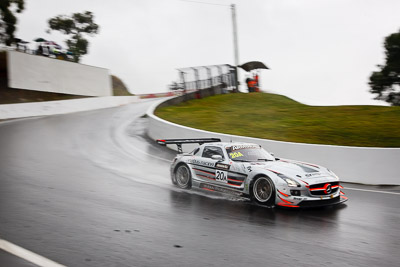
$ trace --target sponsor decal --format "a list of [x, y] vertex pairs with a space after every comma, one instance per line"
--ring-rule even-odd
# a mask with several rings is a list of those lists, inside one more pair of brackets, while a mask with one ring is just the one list
[[189, 163], [200, 165], [211, 167], [214, 167], [214, 163], [200, 160], [195, 159], [191, 159], [190, 158]]
[[236, 158], [241, 157], [244, 155], [240, 152], [233, 152], [229, 154], [230, 158], [232, 159]]
[[318, 172], [316, 173], [308, 173], [304, 175], [307, 177], [309, 177], [321, 175], [322, 174]]
[[226, 171], [216, 170], [215, 179], [217, 181], [225, 183], [228, 183], [228, 173]]
[[232, 194], [235, 195], [240, 196], [241, 194], [240, 192], [236, 192], [236, 191], [225, 188], [220, 187], [209, 184], [202, 183], [198, 186], [202, 189], [211, 190], [209, 191], [214, 191], [222, 193]]
[[229, 170], [230, 169], [230, 165], [225, 164], [221, 163], [216, 163], [215, 166], [217, 168], [225, 170]]
[[261, 147], [257, 145], [234, 145], [231, 147], [232, 151], [243, 149], [258, 149]]

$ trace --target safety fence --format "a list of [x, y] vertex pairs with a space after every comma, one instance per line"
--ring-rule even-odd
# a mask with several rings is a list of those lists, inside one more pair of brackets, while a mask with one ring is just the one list
[[216, 65], [202, 66], [182, 68], [178, 69], [179, 78], [179, 82], [176, 82], [170, 85], [170, 90], [181, 90], [185, 92], [189, 90], [200, 90], [207, 89], [215, 87], [220, 87], [226, 90], [230, 90], [234, 91], [237, 90], [237, 86], [235, 82], [235, 68], [228, 64], [222, 64], [220, 65]]

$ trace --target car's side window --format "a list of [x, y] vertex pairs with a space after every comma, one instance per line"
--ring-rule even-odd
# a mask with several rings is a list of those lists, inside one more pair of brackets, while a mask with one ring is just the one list
[[221, 155], [223, 159], [224, 157], [224, 155], [222, 149], [219, 147], [210, 146], [206, 146], [203, 151], [202, 157], [209, 158], [210, 158], [214, 155]]

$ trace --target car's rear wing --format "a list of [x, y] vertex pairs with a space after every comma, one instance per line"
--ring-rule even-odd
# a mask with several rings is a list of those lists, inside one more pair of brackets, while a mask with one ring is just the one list
[[163, 140], [163, 139], [156, 140], [158, 144], [165, 146], [169, 144], [176, 144], [178, 149], [178, 153], [183, 153], [182, 148], [182, 144], [190, 144], [197, 143], [200, 145], [206, 143], [221, 142], [221, 139], [217, 138], [198, 138], [196, 139], [167, 139]]

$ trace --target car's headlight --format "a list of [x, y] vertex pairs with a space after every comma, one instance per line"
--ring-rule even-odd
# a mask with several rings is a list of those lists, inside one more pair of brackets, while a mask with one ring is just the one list
[[289, 187], [301, 187], [301, 185], [296, 181], [295, 180], [288, 177], [282, 174], [277, 174], [278, 176], [286, 182]]

